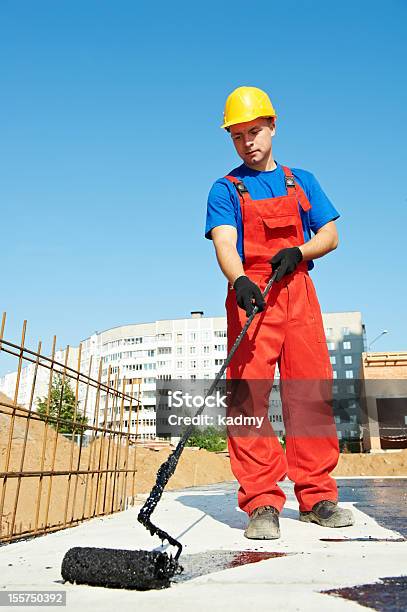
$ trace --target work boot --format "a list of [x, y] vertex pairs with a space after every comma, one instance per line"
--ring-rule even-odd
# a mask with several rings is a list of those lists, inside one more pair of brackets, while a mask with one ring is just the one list
[[350, 526], [354, 524], [354, 518], [351, 510], [345, 509], [338, 506], [336, 502], [326, 500], [322, 500], [314, 505], [311, 511], [303, 512], [300, 511], [299, 516], [300, 521], [311, 523], [316, 523], [321, 526], [334, 528]]
[[249, 518], [249, 522], [244, 534], [248, 539], [277, 539], [280, 537], [279, 518], [279, 512], [274, 506], [261, 506], [252, 511]]

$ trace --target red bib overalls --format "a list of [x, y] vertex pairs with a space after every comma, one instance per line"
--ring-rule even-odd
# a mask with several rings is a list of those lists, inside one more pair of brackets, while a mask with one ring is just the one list
[[[268, 417], [269, 405], [268, 392], [256, 406], [256, 414], [263, 414], [267, 435], [253, 436], [228, 436], [228, 445], [232, 470], [239, 483], [238, 499], [239, 507], [250, 514], [255, 508], [264, 505], [271, 505], [281, 511], [287, 497], [277, 483], [286, 476], [295, 483], [294, 489], [301, 511], [308, 511], [322, 498], [337, 502], [337, 489], [335, 481], [329, 474], [338, 463], [339, 449], [329, 392], [318, 395], [319, 401], [308, 401], [315, 387], [319, 390], [324, 381], [331, 388], [332, 372], [319, 304], [313, 282], [308, 274], [307, 262], [302, 261], [294, 272], [273, 285], [267, 297], [265, 311], [257, 315], [232, 360], [227, 372], [227, 379], [265, 380], [269, 392], [272, 388], [276, 362], [279, 366], [282, 388], [288, 387], [281, 395], [286, 433], [286, 453], [282, 448], [273, 430]], [[288, 194], [280, 197], [252, 200], [243, 183], [231, 175], [225, 177], [236, 185], [242, 209], [245, 274], [263, 290], [272, 273], [270, 259], [282, 248], [298, 246], [304, 243], [303, 229], [298, 204], [307, 212], [311, 206], [303, 190], [296, 183], [289, 168], [283, 166]], [[229, 351], [246, 320], [246, 314], [236, 303], [235, 291], [229, 284], [226, 302]]]

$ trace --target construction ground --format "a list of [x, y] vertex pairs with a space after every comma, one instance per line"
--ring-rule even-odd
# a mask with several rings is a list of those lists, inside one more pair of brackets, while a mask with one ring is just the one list
[[[406, 576], [407, 570], [407, 478], [338, 478], [339, 493], [342, 505], [353, 509], [357, 523], [351, 527], [334, 530], [298, 522], [298, 508], [290, 481], [281, 483], [288, 497], [281, 518], [282, 538], [274, 541], [256, 541], [243, 538], [246, 516], [236, 506], [236, 481], [166, 491], [153, 516], [155, 522], [182, 542], [184, 547], [180, 560], [185, 570], [168, 589], [144, 592], [117, 590], [64, 583], [59, 572], [65, 551], [74, 546], [90, 546], [128, 549], [171, 550], [150, 535], [137, 521], [137, 506], [109, 516], [96, 517], [77, 526], [47, 535], [6, 545], [0, 548], [0, 594], [5, 591], [62, 591], [66, 593], [66, 609], [109, 611], [118, 607], [122, 610], [152, 611], [164, 608], [168, 612], [260, 609], [265, 610], [360, 610], [368, 608], [378, 610], [405, 610], [407, 606]], [[140, 505], [146, 496], [138, 493]]]

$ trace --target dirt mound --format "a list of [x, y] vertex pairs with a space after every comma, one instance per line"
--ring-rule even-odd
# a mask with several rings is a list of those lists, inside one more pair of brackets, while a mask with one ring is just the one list
[[332, 474], [337, 477], [344, 476], [407, 476], [407, 449], [397, 452], [387, 452], [374, 454], [352, 453], [341, 454], [338, 465]]

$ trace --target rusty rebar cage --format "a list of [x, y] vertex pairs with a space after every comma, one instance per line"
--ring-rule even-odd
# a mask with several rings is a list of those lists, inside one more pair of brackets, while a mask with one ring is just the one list
[[[138, 435], [140, 400], [140, 379], [119, 379], [119, 370], [113, 378], [110, 365], [107, 370], [107, 382], [102, 382], [102, 357], [96, 365], [90, 357], [86, 373], [82, 371], [82, 344], [77, 350], [76, 367], [70, 366], [70, 346], [65, 347], [63, 362], [56, 359], [56, 337], [53, 338], [51, 356], [41, 355], [42, 345], [39, 341], [36, 352], [25, 347], [27, 322], [24, 321], [20, 344], [15, 344], [5, 339], [6, 316], [4, 312], [0, 330], [0, 357], [3, 352], [16, 359], [17, 365], [13, 391], [6, 395], [0, 392], [0, 543], [7, 543], [23, 538], [40, 535], [75, 525], [87, 519], [120, 511], [134, 504], [136, 477], [136, 440]], [[27, 372], [30, 366], [31, 378], [24, 403], [19, 401], [21, 380]], [[73, 398], [73, 413], [66, 419], [64, 394], [68, 386]], [[40, 379], [45, 392], [42, 396], [42, 414], [38, 410], [38, 389]], [[55, 381], [59, 381], [61, 392], [56, 403], [55, 399]], [[97, 371], [97, 377], [91, 377], [92, 371]]]

